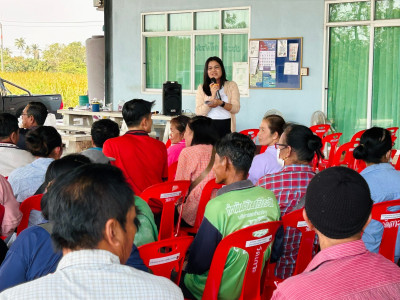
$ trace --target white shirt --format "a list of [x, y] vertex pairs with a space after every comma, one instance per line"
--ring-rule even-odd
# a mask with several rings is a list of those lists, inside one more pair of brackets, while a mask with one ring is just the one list
[[30, 299], [106, 299], [184, 299], [180, 288], [167, 278], [155, 276], [128, 266], [121, 265], [118, 257], [110, 252], [103, 250], [79, 250], [67, 254], [61, 259], [55, 272], [43, 277], [9, 289], [0, 294], [0, 299]]
[[[216, 107], [211, 109], [207, 115], [209, 118], [214, 119], [222, 120], [231, 118], [231, 115], [229, 111], [228, 111], [224, 108], [220, 106], [218, 106]], [[228, 98], [224, 91], [224, 87], [221, 87], [223, 88], [219, 90], [219, 95], [220, 93], [221, 100], [227, 103], [229, 102]]]
[[8, 177], [11, 172], [15, 169], [26, 165], [34, 161], [35, 157], [29, 152], [25, 150], [21, 149], [15, 145], [10, 143], [0, 143], [0, 174], [5, 177]]

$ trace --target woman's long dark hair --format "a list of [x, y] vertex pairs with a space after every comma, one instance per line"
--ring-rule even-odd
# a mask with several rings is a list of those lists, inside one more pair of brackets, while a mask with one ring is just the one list
[[211, 96], [211, 93], [209, 85], [211, 84], [211, 79], [208, 75], [208, 66], [209, 62], [214, 61], [215, 61], [221, 66], [222, 74], [220, 81], [220, 88], [222, 88], [225, 82], [226, 81], [227, 81], [225, 69], [222, 61], [219, 57], [215, 56], [208, 58], [205, 64], [203, 78], [203, 89], [204, 93], [208, 96]]

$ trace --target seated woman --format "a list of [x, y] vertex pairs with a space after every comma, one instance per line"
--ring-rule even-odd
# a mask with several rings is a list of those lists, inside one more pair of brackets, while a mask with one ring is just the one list
[[251, 167], [249, 171], [249, 175], [248, 179], [254, 184], [258, 181], [258, 179], [267, 174], [272, 174], [278, 172], [282, 169], [282, 165], [278, 164], [277, 150], [274, 145], [278, 142], [283, 130], [285, 123], [284, 119], [278, 115], [269, 115], [264, 117], [260, 125], [260, 129], [258, 135], [260, 145], [264, 146], [268, 146], [267, 150], [263, 153], [255, 156], [252, 163]]
[[[175, 180], [189, 180], [193, 183], [202, 175], [205, 177], [193, 188], [191, 190], [183, 206], [182, 218], [188, 225], [193, 226], [196, 218], [197, 210], [202, 190], [208, 181], [216, 177], [211, 169], [213, 164], [214, 156], [213, 147], [217, 140], [218, 136], [214, 129], [210, 118], [202, 116], [195, 116], [187, 124], [184, 136], [186, 145], [186, 149], [183, 149], [179, 157], [177, 170]], [[210, 164], [211, 159], [212, 160], [211, 167]]]
[[3, 220], [1, 226], [0, 235], [4, 236], [8, 236], [12, 234], [20, 222], [22, 217], [22, 214], [19, 209], [19, 204], [15, 198], [11, 187], [7, 180], [2, 176], [0, 174], [0, 204], [4, 206], [5, 210]]
[[180, 116], [173, 118], [170, 123], [170, 136], [171, 146], [167, 149], [168, 159], [168, 166], [177, 161], [181, 152], [185, 147], [184, 133], [185, 133], [186, 126], [190, 118], [181, 114]]
[[[15, 196], [18, 202], [22, 202], [29, 197], [33, 195], [44, 181], [45, 177], [46, 171], [51, 162], [61, 157], [62, 153], [62, 140], [60, 135], [54, 127], [48, 126], [41, 126], [29, 131], [26, 136], [26, 143], [28, 150], [36, 159], [31, 163], [25, 166], [16, 169], [10, 173], [8, 180], [12, 187]], [[29, 220], [29, 226], [41, 223], [43, 220], [41, 213], [37, 211], [32, 211]]]
[[[56, 270], [58, 263], [62, 256], [62, 251], [54, 252], [51, 239], [52, 224], [47, 221], [49, 215], [46, 194], [42, 198], [41, 204], [42, 212], [45, 218], [44, 223], [25, 229], [17, 238], [10, 248], [3, 263], [0, 268], [0, 292], [15, 285], [38, 278], [53, 272]], [[86, 156], [78, 154], [71, 154], [52, 162], [49, 166], [46, 175], [45, 183], [47, 188], [49, 183], [57, 177], [83, 165], [92, 162]], [[133, 245], [131, 255], [126, 264], [144, 271], [147, 270], [139, 256], [137, 248]]]
[[[372, 200], [376, 203], [391, 200], [395, 200], [400, 199], [400, 172], [394, 169], [394, 167], [389, 163], [392, 146], [391, 134], [387, 129], [376, 127], [372, 127], [364, 132], [360, 139], [360, 145], [354, 149], [353, 156], [357, 159], [365, 160], [367, 167], [360, 173], [367, 182], [369, 186]], [[381, 223], [372, 219], [370, 223], [364, 231], [362, 238], [367, 249], [372, 252], [378, 253], [383, 231], [383, 227]], [[400, 231], [397, 237], [395, 252], [395, 261], [398, 261], [400, 254]]]
[[[269, 174], [262, 177], [258, 180], [257, 185], [272, 191], [275, 195], [279, 204], [282, 216], [296, 209], [301, 198], [305, 195], [307, 187], [309, 183], [315, 174], [310, 164], [315, 154], [319, 157], [323, 156], [321, 152], [322, 143], [321, 139], [317, 136], [306, 126], [300, 125], [288, 124], [285, 129], [279, 140], [275, 145], [277, 149], [280, 162], [283, 166], [282, 171], [274, 174]], [[291, 228], [285, 232], [283, 243], [283, 253], [276, 266], [276, 275], [281, 278], [286, 278], [292, 275], [300, 241], [300, 236], [295, 229]]]

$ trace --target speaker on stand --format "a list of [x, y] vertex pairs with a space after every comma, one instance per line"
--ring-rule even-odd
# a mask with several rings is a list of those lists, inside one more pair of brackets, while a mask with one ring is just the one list
[[176, 115], [180, 115], [182, 110], [182, 86], [178, 82], [172, 81], [168, 81], [163, 84], [162, 96], [163, 114], [171, 116]]

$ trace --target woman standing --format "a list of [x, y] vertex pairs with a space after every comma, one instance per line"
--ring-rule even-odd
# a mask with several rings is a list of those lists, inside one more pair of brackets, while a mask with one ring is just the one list
[[221, 138], [222, 137], [231, 132], [236, 130], [236, 123], [235, 114], [239, 112], [240, 108], [240, 95], [236, 82], [226, 80], [226, 74], [222, 60], [218, 57], [214, 56], [207, 59], [204, 70], [203, 84], [199, 85], [196, 96], [196, 114], [206, 116], [212, 119], [212, 123]]
[[268, 146], [267, 150], [263, 153], [255, 156], [252, 163], [251, 167], [249, 171], [249, 175], [248, 179], [252, 181], [254, 185], [258, 180], [258, 179], [267, 174], [272, 174], [278, 172], [282, 169], [282, 165], [278, 163], [277, 150], [274, 145], [278, 142], [281, 135], [282, 135], [285, 123], [284, 119], [278, 115], [269, 115], [264, 117], [260, 125], [259, 129], [258, 137], [260, 145], [264, 146]]

